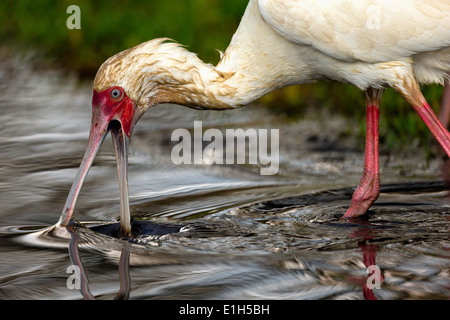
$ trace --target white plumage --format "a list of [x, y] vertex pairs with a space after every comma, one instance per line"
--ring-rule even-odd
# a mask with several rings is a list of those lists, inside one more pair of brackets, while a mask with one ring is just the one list
[[299, 44], [308, 45], [325, 54], [336, 59], [349, 62], [360, 61], [373, 63], [406, 59], [415, 54], [428, 51], [434, 51], [450, 45], [450, 2], [439, 0], [424, 1], [416, 0], [343, 0], [326, 1], [308, 0], [295, 1], [259, 0], [259, 9], [266, 22], [287, 39]]
[[251, 0], [239, 26], [229, 46], [216, 67], [204, 63], [193, 54], [176, 44], [163, 43], [163, 39], [151, 40], [112, 57], [106, 61], [97, 74], [93, 87], [100, 91], [113, 85], [121, 85], [144, 109], [160, 101], [154, 98], [165, 84], [183, 91], [187, 87], [196, 92], [194, 101], [177, 102], [190, 105], [194, 102], [202, 107], [217, 109], [239, 107], [247, 104], [273, 90], [283, 86], [308, 82], [322, 78], [330, 79], [353, 84], [363, 90], [372, 87], [403, 87], [403, 82], [412, 78], [419, 83], [443, 83], [450, 69], [450, 0], [392, 0], [388, 1], [362, 0], [324, 0], [320, 1], [308, 0]]
[[[119, 168], [126, 167], [126, 160], [122, 153], [127, 150], [127, 138], [121, 139], [125, 132], [128, 137], [139, 118], [149, 107], [168, 102], [196, 108], [225, 109], [240, 107], [249, 103], [271, 91], [284, 86], [309, 82], [318, 79], [330, 79], [352, 84], [366, 91], [367, 115], [366, 160], [362, 180], [354, 194], [351, 205], [345, 216], [351, 217], [363, 214], [377, 198], [379, 193], [378, 146], [378, 110], [383, 88], [392, 87], [407, 100], [428, 126], [449, 156], [450, 154], [450, 135], [434, 114], [420, 91], [419, 83], [443, 83], [450, 70], [450, 0], [250, 0], [241, 22], [229, 45], [217, 66], [206, 64], [182, 47], [165, 39], [151, 40], [113, 56], [101, 66], [94, 81], [94, 100], [90, 142], [79, 173], [75, 180], [60, 221], [65, 226], [73, 213], [75, 202], [84, 179], [111, 121], [116, 120], [121, 124], [120, 131], [112, 131], [117, 145], [125, 144], [117, 153]], [[107, 94], [115, 88], [125, 102], [107, 98]], [[122, 216], [129, 220], [128, 204], [122, 206]], [[130, 234], [129, 223], [122, 221], [125, 234]], [[127, 188], [122, 188], [121, 200], [128, 198]], [[126, 170], [119, 170], [119, 175], [126, 176]]]
[[[244, 65], [258, 68], [257, 64], [262, 64], [266, 76], [270, 73], [280, 74], [289, 76], [290, 83], [300, 83], [322, 77], [351, 83], [362, 89], [370, 87], [393, 86], [398, 79], [397, 73], [413, 72], [419, 83], [443, 83], [450, 66], [450, 1], [436, 0], [432, 1], [412, 0], [336, 0], [332, 1], [298, 0], [252, 0], [228, 50], [235, 52], [245, 51], [249, 54], [238, 56]], [[231, 70], [240, 63], [235, 60], [231, 61], [221, 61], [217, 68]], [[267, 73], [267, 67], [274, 68]], [[252, 63], [250, 57], [256, 60]]]

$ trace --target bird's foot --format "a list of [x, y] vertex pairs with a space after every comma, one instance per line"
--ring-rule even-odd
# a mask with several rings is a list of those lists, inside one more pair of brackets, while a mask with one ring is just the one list
[[379, 175], [374, 175], [373, 178], [368, 179], [364, 176], [361, 183], [355, 191], [352, 198], [351, 205], [342, 218], [342, 219], [353, 218], [360, 216], [366, 213], [367, 211], [376, 200], [380, 193]]
[[346, 212], [341, 218], [342, 219], [354, 218], [362, 215], [365, 214], [370, 207], [374, 201], [375, 200], [367, 202], [361, 201], [352, 201], [352, 202], [349, 208]]

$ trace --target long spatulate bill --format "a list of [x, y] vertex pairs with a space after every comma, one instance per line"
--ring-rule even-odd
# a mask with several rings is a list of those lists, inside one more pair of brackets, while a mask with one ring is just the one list
[[127, 171], [128, 163], [128, 137], [124, 135], [121, 125], [115, 121], [111, 127], [111, 131], [116, 157], [119, 182], [120, 195], [121, 215], [120, 224], [121, 222], [121, 228], [119, 236], [123, 237], [127, 237], [131, 235], [131, 219], [129, 203], [128, 184], [128, 175]]
[[99, 108], [94, 110], [92, 120], [90, 133], [87, 147], [85, 153], [78, 171], [71, 188], [63, 210], [59, 220], [58, 224], [62, 226], [67, 226], [73, 215], [75, 205], [85, 179], [97, 153], [109, 130], [108, 129], [109, 124], [103, 117], [99, 116], [100, 110]]

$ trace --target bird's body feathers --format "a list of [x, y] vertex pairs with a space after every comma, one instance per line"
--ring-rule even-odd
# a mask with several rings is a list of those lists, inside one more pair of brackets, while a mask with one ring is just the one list
[[286, 38], [296, 43], [309, 46], [331, 57], [348, 62], [361, 61], [369, 63], [374, 63], [406, 59], [419, 53], [439, 50], [450, 45], [450, 0], [336, 0], [332, 1], [316, 0], [258, 0], [259, 8], [264, 20], [278, 32]]
[[352, 84], [366, 91], [367, 129], [364, 172], [360, 183], [353, 196], [351, 205], [344, 217], [354, 217], [364, 213], [379, 196], [378, 128], [379, 104], [383, 88], [392, 87], [406, 99], [420, 116], [450, 157], [450, 135], [427, 103], [419, 88], [420, 83], [443, 82], [450, 70], [450, 0], [250, 0], [239, 26], [217, 66], [207, 64], [178, 44], [161, 39], [152, 40], [117, 54], [106, 61], [100, 68], [94, 81], [92, 125], [87, 149], [73, 184], [59, 223], [65, 227], [70, 221], [81, 186], [105, 136], [111, 131], [116, 152], [121, 199], [121, 229], [124, 236], [131, 236], [127, 180], [127, 156], [128, 140], [137, 121], [148, 108], [163, 103], [173, 103], [187, 106], [219, 110], [243, 106], [278, 88], [325, 78]]
[[[94, 89], [101, 90], [114, 84], [124, 86], [129, 95], [144, 109], [156, 103], [171, 102], [193, 107], [220, 109], [240, 107], [249, 103], [271, 91], [283, 86], [308, 82], [321, 78], [330, 79], [353, 84], [361, 89], [403, 86], [403, 82], [442, 83], [450, 70], [450, 2], [446, 0], [382, 0], [378, 1], [370, 0], [250, 0], [240, 24], [229, 46], [216, 67], [204, 63], [195, 55], [177, 44], [165, 42], [161, 39], [152, 40], [113, 56], [101, 67], [94, 82]], [[370, 15], [379, 15], [379, 19]]]

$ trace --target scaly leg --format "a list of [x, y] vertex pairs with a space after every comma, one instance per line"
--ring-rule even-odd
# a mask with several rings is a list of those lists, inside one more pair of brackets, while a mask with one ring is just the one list
[[432, 109], [428, 104], [420, 90], [418, 83], [413, 79], [407, 79], [410, 81], [404, 81], [403, 85], [395, 88], [410, 104], [419, 115], [440, 144], [448, 156], [450, 157], [450, 134], [445, 127], [440, 121]]
[[[447, 79], [445, 83], [443, 96], [439, 113], [439, 118], [445, 128], [448, 128], [450, 117], [450, 79]], [[442, 169], [443, 176], [446, 182], [450, 185], [450, 158], [444, 155], [444, 150], [441, 148], [439, 148], [439, 155], [443, 158]]]
[[443, 97], [442, 99], [441, 106], [439, 113], [439, 118], [445, 128], [446, 127], [448, 126], [450, 118], [450, 79], [447, 79], [445, 82]]
[[366, 118], [366, 131], [365, 154], [365, 159], [363, 175], [359, 184], [353, 195], [350, 207], [345, 214], [343, 218], [349, 218], [359, 216], [365, 213], [372, 204], [378, 197], [380, 192], [379, 159], [378, 148], [379, 142], [379, 135], [378, 131], [379, 123], [379, 106], [380, 100], [383, 90], [370, 88], [366, 92], [367, 113]]

